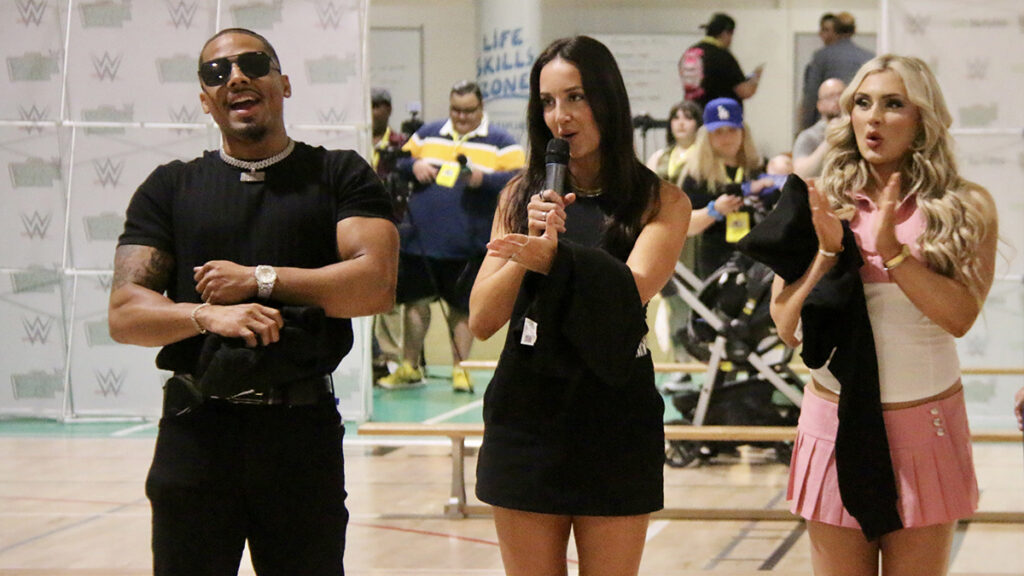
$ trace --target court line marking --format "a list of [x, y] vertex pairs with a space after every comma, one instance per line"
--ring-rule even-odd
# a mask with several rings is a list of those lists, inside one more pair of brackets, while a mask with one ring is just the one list
[[424, 424], [435, 424], [446, 421], [454, 417], [477, 409], [482, 406], [483, 399], [481, 398], [471, 402], [423, 421]]
[[158, 422], [154, 421], [134, 426], [110, 433], [112, 437], [123, 437], [142, 431], [143, 431], [158, 427]]
[[63, 526], [57, 527], [47, 531], [10, 544], [6, 546], [0, 547], [0, 555], [12, 550], [69, 530], [80, 527], [86, 524], [102, 519], [106, 518], [120, 510], [138, 505], [141, 502], [145, 502], [145, 498], [118, 506], [106, 511]]

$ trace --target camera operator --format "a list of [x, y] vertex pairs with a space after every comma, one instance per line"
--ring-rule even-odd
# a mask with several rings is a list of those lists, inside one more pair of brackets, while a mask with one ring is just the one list
[[405, 307], [404, 326], [405, 348], [403, 361], [394, 373], [377, 381], [379, 385], [390, 390], [423, 385], [423, 373], [418, 365], [430, 319], [430, 303], [439, 298], [448, 306], [441, 308], [449, 327], [453, 357], [452, 386], [455, 391], [469, 392], [473, 390], [469, 375], [457, 364], [469, 355], [473, 337], [468, 328], [468, 299], [477, 270], [484, 257], [499, 194], [507, 182], [524, 166], [525, 153], [514, 137], [498, 126], [491, 124], [486, 114], [481, 90], [475, 82], [463, 81], [452, 86], [449, 95], [449, 118], [424, 124], [403, 147], [412, 154], [398, 162], [397, 171], [414, 181], [414, 192], [409, 198], [408, 208], [400, 226], [401, 246], [397, 300]]

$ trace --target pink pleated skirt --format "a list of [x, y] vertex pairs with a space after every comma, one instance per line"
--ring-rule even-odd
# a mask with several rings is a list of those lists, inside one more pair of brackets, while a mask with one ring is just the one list
[[[884, 411], [884, 418], [897, 485], [899, 513], [905, 528], [947, 523], [973, 515], [977, 507], [979, 498], [963, 392], [962, 390], [946, 398], [910, 408]], [[790, 470], [788, 494], [792, 512], [806, 519], [843, 527], [859, 529], [860, 525], [844, 506], [841, 500], [835, 463], [835, 441], [838, 425], [838, 406], [806, 390], [804, 395]]]

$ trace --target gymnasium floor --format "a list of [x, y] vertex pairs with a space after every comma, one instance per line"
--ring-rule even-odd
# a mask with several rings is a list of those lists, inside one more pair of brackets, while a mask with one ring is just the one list
[[[0, 420], [0, 576], [132, 576], [150, 573], [149, 508], [142, 489], [156, 433], [154, 422], [103, 422], [61, 423], [37, 420]], [[498, 575], [503, 573], [493, 526], [489, 517], [448, 520], [442, 513], [449, 494], [451, 469], [447, 440], [359, 437], [354, 423], [347, 425], [345, 452], [350, 519], [346, 564], [349, 576]], [[810, 575], [808, 542], [800, 521], [667, 520], [655, 518], [650, 525], [641, 574], [659, 575], [726, 574], [736, 576], [767, 572], [783, 575]], [[678, 508], [785, 508], [786, 467], [776, 462], [772, 449], [741, 447], [737, 454], [721, 455], [702, 465], [666, 469], [666, 506]], [[454, 394], [439, 367], [425, 388], [399, 391], [374, 390], [374, 419], [380, 421], [479, 422], [486, 374], [475, 373], [476, 395]], [[957, 528], [952, 575], [1024, 575], [1024, 524], [970, 522]], [[1024, 466], [1020, 444], [975, 444], [975, 456], [981, 490], [981, 511], [1024, 511]], [[470, 504], [480, 504], [472, 495], [475, 446], [471, 441], [466, 466]], [[253, 574], [246, 558], [240, 574]]]

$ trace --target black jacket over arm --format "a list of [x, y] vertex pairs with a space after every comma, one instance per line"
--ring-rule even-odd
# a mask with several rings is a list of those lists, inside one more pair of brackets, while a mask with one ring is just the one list
[[[896, 505], [898, 495], [882, 413], [877, 360], [863, 286], [858, 270], [864, 264], [849, 224], [843, 222], [843, 250], [836, 265], [821, 279], [808, 296], [801, 311], [803, 334], [802, 357], [808, 368], [819, 368], [826, 365], [842, 386], [838, 408], [839, 424], [835, 447], [838, 481], [843, 504], [860, 524], [866, 537], [872, 540], [903, 527]], [[787, 180], [777, 207], [737, 245], [740, 251], [769, 266], [788, 283], [799, 280], [817, 254], [818, 242], [813, 226], [806, 184], [794, 175]]]
[[569, 344], [588, 368], [609, 385], [615, 386], [627, 381], [636, 361], [638, 348], [647, 331], [645, 312], [632, 273], [625, 264], [602, 249], [581, 246], [567, 241], [561, 241], [554, 261], [548, 275], [529, 273], [524, 280], [525, 287], [520, 296], [533, 299], [528, 317], [536, 322], [541, 330], [560, 329], [560, 337], [553, 340], [539, 338], [534, 361], [544, 363], [547, 369], [556, 368], [572, 356], [559, 349], [546, 349], [545, 343]]

